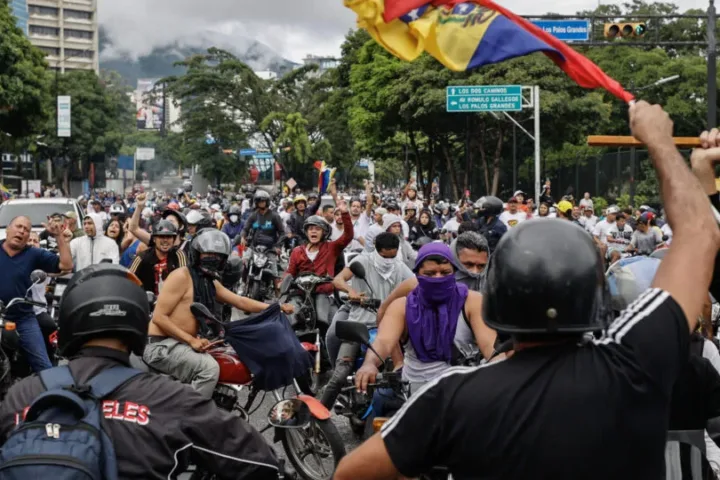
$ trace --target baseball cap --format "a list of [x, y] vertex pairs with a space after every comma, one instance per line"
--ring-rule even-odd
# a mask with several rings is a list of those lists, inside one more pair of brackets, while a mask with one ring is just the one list
[[568, 211], [572, 210], [573, 206], [570, 202], [566, 200], [561, 200], [557, 205], [557, 210], [563, 213], [567, 213]]
[[380, 207], [375, 210], [375, 213], [380, 215], [384, 215], [388, 213], [387, 209], [385, 208]]
[[508, 203], [518, 203], [518, 199], [514, 196], [511, 196], [507, 202]]
[[513, 195], [513, 197], [515, 197], [519, 195], [526, 196], [525, 192], [521, 191], [523, 190], [517, 190]]
[[72, 211], [69, 211], [62, 215], [64, 216], [64, 217], [72, 219], [77, 219], [77, 215], [76, 212]]

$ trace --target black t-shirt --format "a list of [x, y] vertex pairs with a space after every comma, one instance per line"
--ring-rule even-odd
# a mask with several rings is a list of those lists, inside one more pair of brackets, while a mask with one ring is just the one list
[[662, 479], [664, 471], [664, 447], [668, 425], [670, 396], [676, 379], [688, 356], [689, 330], [683, 311], [667, 292], [652, 288], [644, 293], [609, 328], [605, 337], [582, 345], [570, 344], [531, 348], [516, 352], [511, 358], [478, 368], [454, 368], [431, 383], [412, 397], [399, 412], [384, 425], [381, 434], [394, 465], [406, 477], [415, 477], [437, 465], [447, 466], [456, 480], [485, 478], [500, 479], [611, 479], [615, 478]]

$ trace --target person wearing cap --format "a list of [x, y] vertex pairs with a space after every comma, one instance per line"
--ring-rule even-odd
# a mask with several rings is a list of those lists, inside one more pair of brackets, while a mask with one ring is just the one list
[[[456, 348], [463, 350], [465, 346], [475, 343], [487, 359], [491, 355], [496, 336], [494, 331], [486, 326], [481, 315], [482, 297], [480, 293], [469, 290], [465, 284], [457, 282], [455, 272], [460, 268], [449, 247], [441, 243], [425, 244], [419, 251], [414, 271], [418, 284], [407, 296], [396, 299], [387, 309], [375, 340], [372, 345], [379, 355], [366, 355], [363, 365], [356, 374], [356, 387], [363, 392], [367, 391], [368, 384], [375, 382], [381, 362], [380, 358], [387, 358], [398, 343], [402, 344], [405, 352], [402, 374], [402, 379], [410, 384], [411, 394], [423, 385], [437, 378], [450, 369], [457, 357]], [[459, 328], [461, 322], [466, 324]]]
[[77, 217], [77, 213], [71, 210], [67, 212], [63, 215], [65, 228], [71, 231], [74, 239], [85, 235], [84, 231], [78, 224]]
[[83, 219], [83, 228], [85, 235], [74, 239], [70, 241], [70, 248], [74, 266], [76, 272], [81, 270], [91, 265], [95, 265], [108, 260], [112, 263], [119, 264], [119, 247], [115, 241], [104, 235], [100, 235], [96, 229], [94, 219], [87, 213]]
[[521, 190], [517, 190], [513, 195], [513, 197], [517, 200], [518, 206], [518, 210], [519, 210], [526, 213], [527, 214], [531, 214], [532, 210], [528, 208], [525, 204], [525, 200], [526, 194]]
[[520, 203], [518, 199], [514, 196], [507, 201], [507, 210], [500, 214], [499, 218], [509, 229], [516, 226], [527, 219], [527, 213], [519, 209]]
[[607, 239], [608, 243], [607, 259], [610, 265], [621, 258], [623, 253], [626, 249], [632, 237], [633, 231], [631, 227], [626, 222], [625, 214], [621, 212], [616, 215], [616, 220], [609, 230], [609, 234]]
[[388, 213], [388, 209], [381, 207], [375, 208], [374, 217], [375, 223], [369, 226], [365, 235], [365, 246], [364, 244], [365, 251], [371, 253], [375, 251], [374, 240], [376, 236], [386, 231], [383, 227], [383, 216]]
[[649, 255], [658, 248], [663, 246], [664, 242], [662, 238], [662, 234], [656, 229], [651, 227], [651, 222], [654, 216], [650, 213], [646, 212], [639, 217], [637, 223], [637, 228], [633, 233], [629, 244], [626, 248], [625, 252], [636, 252], [641, 255]]
[[602, 258], [605, 258], [608, 248], [608, 238], [611, 229], [614, 225], [616, 221], [616, 217], [620, 210], [616, 205], [612, 205], [607, 208], [605, 219], [598, 221], [593, 230], [592, 234], [601, 253]]
[[578, 220], [579, 222], [587, 231], [592, 232], [594, 228], [598, 221], [598, 218], [594, 214], [593, 205], [582, 205], [582, 201], [581, 199], [582, 216]]

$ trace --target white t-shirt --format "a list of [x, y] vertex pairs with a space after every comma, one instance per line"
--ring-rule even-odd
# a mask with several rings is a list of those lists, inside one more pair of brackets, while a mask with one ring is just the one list
[[332, 241], [336, 240], [342, 236], [343, 231], [338, 228], [336, 222], [331, 223], [331, 230], [330, 241]]
[[611, 227], [615, 226], [615, 222], [611, 223], [608, 223], [607, 220], [602, 220], [597, 223], [594, 228], [592, 232], [594, 236], [599, 238], [602, 243], [607, 245], [607, 238], [609, 234], [610, 236], [610, 231]]
[[579, 205], [580, 207], [584, 207], [588, 206], [592, 208], [594, 207], [592, 199], [586, 199], [584, 198], [580, 200]]
[[593, 232], [594, 228], [598, 221], [598, 219], [594, 214], [590, 217], [589, 217], [582, 215], [578, 220], [578, 221], [587, 231], [592, 232]]
[[673, 233], [669, 223], [665, 223], [661, 228], [662, 234], [668, 237], [667, 241], [665, 242], [668, 246], [670, 245], [672, 241]]
[[361, 237], [364, 238], [370, 225], [370, 220], [366, 213], [363, 211], [357, 219], [351, 219], [353, 223], [353, 230], [354, 238], [349, 247], [350, 250], [361, 250], [365, 247], [357, 240]]
[[453, 232], [453, 233], [458, 231], [460, 225], [455, 216], [454, 216], [448, 220], [443, 226], [443, 229], [447, 230], [449, 232]]
[[508, 211], [504, 211], [499, 217], [500, 221], [502, 221], [506, 226], [510, 228], [515, 226], [524, 221], [527, 220], [527, 214], [519, 209], [514, 215]]
[[[608, 242], [608, 245], [614, 246], [620, 248], [626, 246], [630, 243], [630, 239], [625, 239], [622, 234], [621, 236], [616, 222], [611, 225], [608, 231], [609, 235], [615, 239], [615, 242]], [[632, 234], [633, 230], [628, 224], [625, 224], [622, 233], [627, 233]]]
[[315, 258], [316, 258], [319, 252], [319, 248], [318, 250], [310, 251], [306, 246], [305, 250], [307, 257], [311, 260], [309, 261], [314, 262]]

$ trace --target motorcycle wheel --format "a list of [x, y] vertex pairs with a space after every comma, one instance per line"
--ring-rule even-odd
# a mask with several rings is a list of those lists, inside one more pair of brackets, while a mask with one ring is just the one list
[[250, 298], [258, 301], [262, 301], [261, 294], [261, 290], [262, 290], [260, 282], [256, 281], [253, 281], [250, 286], [248, 296]]
[[[331, 419], [321, 420], [313, 418], [311, 422], [303, 428], [291, 429], [275, 429], [287, 456], [300, 478], [307, 480], [331, 480], [335, 470], [340, 460], [346, 453], [344, 444], [336, 426]], [[319, 464], [316, 468], [308, 464], [308, 460], [315, 461]]]

